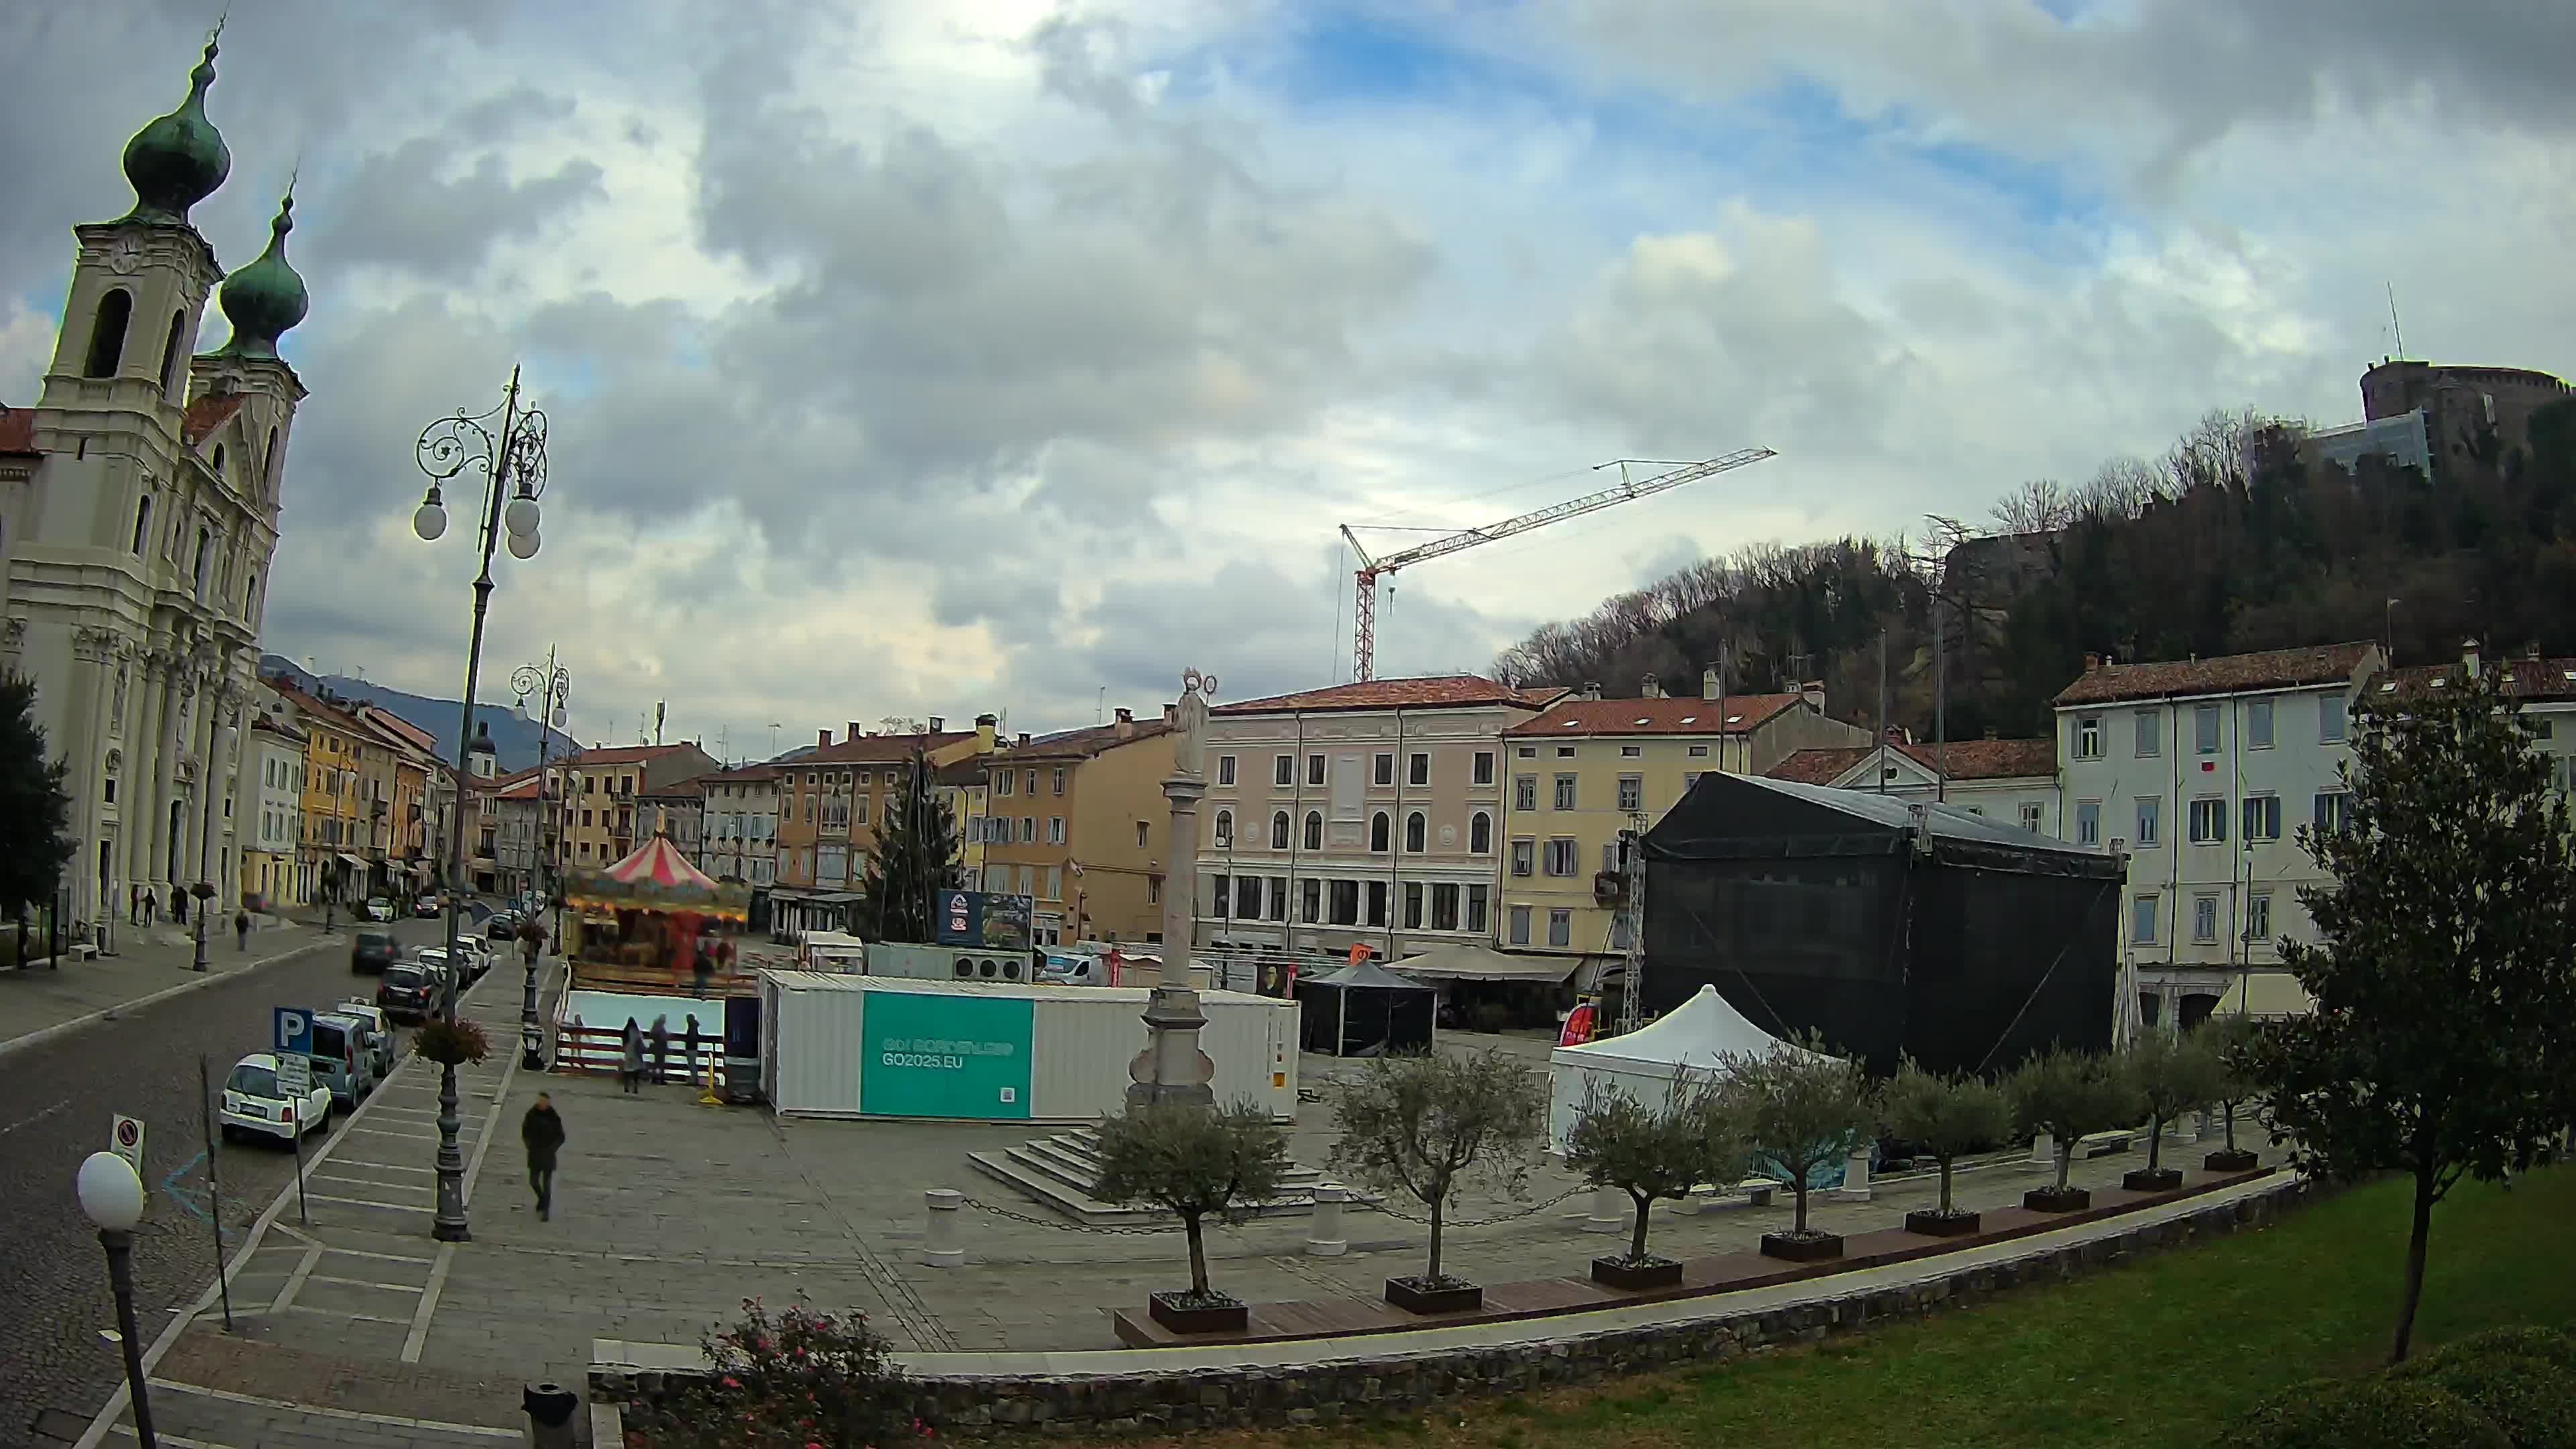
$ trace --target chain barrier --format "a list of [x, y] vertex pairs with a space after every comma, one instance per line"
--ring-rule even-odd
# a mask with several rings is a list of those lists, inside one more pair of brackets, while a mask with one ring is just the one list
[[[1576, 1196], [1594, 1190], [1588, 1187], [1578, 1186], [1527, 1207], [1485, 1218], [1461, 1220], [1443, 1218], [1443, 1229], [1480, 1227], [1528, 1217], [1557, 1206]], [[1430, 1219], [1427, 1215], [1418, 1215], [1386, 1205], [1383, 1201], [1366, 1203], [1355, 1201], [1348, 1205], [1349, 1210], [1377, 1212], [1428, 1227]]]

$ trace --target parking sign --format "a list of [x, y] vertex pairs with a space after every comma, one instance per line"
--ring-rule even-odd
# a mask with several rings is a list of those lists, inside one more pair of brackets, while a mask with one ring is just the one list
[[273, 1050], [280, 1054], [308, 1055], [311, 1050], [311, 1014], [302, 1008], [276, 1007], [273, 1011]]

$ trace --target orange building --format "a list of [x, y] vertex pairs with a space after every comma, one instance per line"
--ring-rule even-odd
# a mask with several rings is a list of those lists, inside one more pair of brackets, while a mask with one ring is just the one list
[[777, 931], [866, 929], [855, 917], [859, 888], [889, 802], [899, 802], [904, 773], [918, 750], [935, 770], [995, 749], [994, 721], [988, 715], [971, 731], [947, 731], [935, 716], [924, 733], [867, 733], [852, 721], [846, 738], [835, 744], [829, 730], [818, 731], [817, 747], [795, 758], [773, 762], [778, 768], [775, 883], [769, 896], [774, 927]]

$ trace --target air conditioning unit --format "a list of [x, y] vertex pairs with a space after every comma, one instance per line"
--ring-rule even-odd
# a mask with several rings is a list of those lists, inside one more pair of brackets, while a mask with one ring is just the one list
[[966, 980], [973, 979], [976, 973], [974, 962], [967, 958], [961, 957], [954, 962], [954, 973], [957, 979]]
[[1012, 981], [1022, 980], [1025, 970], [1025, 963], [1016, 958], [1007, 958], [1002, 963], [1002, 974], [1004, 979]]

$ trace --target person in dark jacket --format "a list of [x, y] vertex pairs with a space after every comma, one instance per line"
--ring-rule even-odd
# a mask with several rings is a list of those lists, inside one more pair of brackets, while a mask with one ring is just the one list
[[539, 1093], [523, 1120], [522, 1137], [528, 1156], [529, 1179], [536, 1198], [538, 1216], [543, 1220], [550, 1219], [551, 1191], [559, 1151], [566, 1139], [565, 1129], [547, 1094]]
[[246, 953], [247, 945], [247, 937], [252, 923], [248, 914], [245, 910], [237, 912], [234, 922], [234, 926], [237, 934], [238, 950]]
[[667, 1081], [667, 1063], [671, 1036], [667, 1023], [667, 1015], [658, 1016], [649, 1033], [650, 1051], [650, 1078], [654, 1084], [661, 1085]]
[[626, 1021], [621, 1040], [620, 1083], [623, 1092], [632, 1095], [639, 1091], [645, 1059], [645, 1039], [642, 1029], [633, 1016]]

